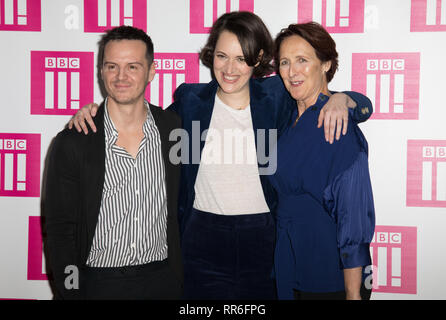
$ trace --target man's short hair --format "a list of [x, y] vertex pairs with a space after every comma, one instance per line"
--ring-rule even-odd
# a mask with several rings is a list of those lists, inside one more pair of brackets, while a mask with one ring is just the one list
[[130, 40], [139, 40], [145, 43], [146, 47], [146, 58], [150, 67], [153, 62], [154, 56], [154, 50], [153, 43], [151, 39], [146, 32], [140, 29], [134, 27], [128, 26], [119, 26], [107, 31], [102, 36], [99, 42], [99, 55], [98, 64], [100, 68], [102, 68], [104, 55], [104, 50], [106, 45], [109, 41]]

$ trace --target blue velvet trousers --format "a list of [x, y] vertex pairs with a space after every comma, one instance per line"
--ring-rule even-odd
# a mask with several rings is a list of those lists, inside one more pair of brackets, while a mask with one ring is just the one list
[[183, 235], [182, 245], [184, 262], [184, 285], [185, 299], [218, 300], [244, 300], [248, 299], [263, 300], [271, 300], [276, 299], [275, 282], [271, 275], [273, 268], [273, 256], [275, 241], [275, 228], [273, 219], [270, 213], [228, 216], [204, 212], [194, 209]]

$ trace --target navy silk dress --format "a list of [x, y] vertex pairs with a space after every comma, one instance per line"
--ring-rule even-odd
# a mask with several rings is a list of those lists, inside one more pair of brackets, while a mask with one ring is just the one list
[[[277, 147], [277, 172], [269, 178], [278, 195], [277, 220], [277, 237], [274, 269], [279, 299], [293, 299], [293, 290], [308, 292], [335, 292], [344, 290], [344, 282], [343, 269], [371, 265], [369, 246], [374, 232], [375, 218], [373, 198], [368, 166], [368, 146], [365, 138], [357, 125], [350, 116], [347, 134], [331, 145], [325, 141], [323, 128], [317, 128], [317, 120], [321, 109], [328, 100], [327, 96], [320, 94], [316, 103], [304, 112], [295, 126], [290, 125], [279, 139]], [[293, 118], [297, 116], [296, 109]]]

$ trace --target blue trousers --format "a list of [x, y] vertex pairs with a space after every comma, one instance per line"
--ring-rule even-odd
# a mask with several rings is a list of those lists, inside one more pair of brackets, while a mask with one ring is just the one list
[[271, 275], [273, 268], [273, 255], [275, 243], [275, 228], [273, 219], [270, 213], [228, 216], [204, 212], [194, 209], [183, 234], [182, 244], [184, 263], [184, 289], [185, 299], [226, 300], [244, 300], [248, 299], [263, 300], [271, 300], [276, 299], [275, 282]]

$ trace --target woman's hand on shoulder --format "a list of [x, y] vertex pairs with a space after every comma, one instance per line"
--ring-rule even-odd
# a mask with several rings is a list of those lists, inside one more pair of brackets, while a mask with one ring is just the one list
[[79, 133], [82, 131], [86, 134], [88, 133], [87, 123], [94, 132], [98, 131], [97, 130], [92, 117], [95, 117], [99, 106], [93, 102], [82, 107], [70, 120], [68, 124], [68, 128], [72, 130], [73, 125]]

